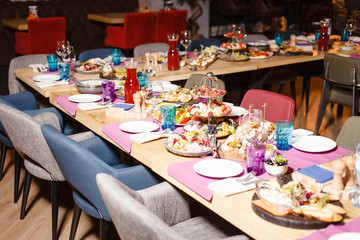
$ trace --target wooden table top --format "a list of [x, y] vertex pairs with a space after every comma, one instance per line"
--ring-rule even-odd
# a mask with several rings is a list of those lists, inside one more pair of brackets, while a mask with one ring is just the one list
[[[295, 229], [284, 227], [274, 224], [262, 219], [254, 213], [251, 207], [251, 199], [254, 194], [254, 190], [226, 197], [215, 194], [210, 202], [206, 200], [172, 177], [167, 174], [167, 169], [170, 163], [188, 161], [192, 159], [190, 158], [179, 156], [168, 152], [163, 146], [164, 139], [158, 140], [142, 144], [133, 143], [131, 149], [131, 155], [142, 163], [150, 168], [156, 173], [214, 212], [255, 239], [293, 239], [306, 236], [317, 230], [309, 230]], [[106, 116], [105, 109], [101, 109], [86, 111], [78, 110], [74, 118], [78, 121], [100, 136], [119, 147], [119, 146], [106, 136], [102, 131], [102, 125], [119, 121], [121, 122], [125, 120], [120, 118], [110, 118]], [[354, 208], [351, 202], [342, 200], [342, 204], [348, 210], [347, 217], [343, 220], [346, 222], [354, 219], [360, 216], [360, 209]], [[79, 93], [75, 90], [62, 90], [50, 93], [50, 103], [64, 111], [55, 101], [60, 96], [66, 96]]]
[[3, 25], [13, 29], [15, 30], [22, 31], [26, 31], [28, 30], [28, 26], [27, 19], [25, 18], [13, 18], [9, 19], [2, 19], [1, 21]]
[[109, 24], [123, 24], [125, 19], [126, 12], [116, 12], [114, 13], [96, 13], [98, 14], [93, 13], [89, 13], [87, 17], [91, 20]]

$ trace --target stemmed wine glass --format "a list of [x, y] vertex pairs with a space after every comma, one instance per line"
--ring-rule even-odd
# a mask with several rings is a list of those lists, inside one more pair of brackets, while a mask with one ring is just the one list
[[188, 30], [186, 30], [181, 32], [181, 42], [180, 40], [181, 45], [185, 48], [185, 60], [187, 57], [187, 50], [191, 43], [191, 32]]
[[263, 135], [264, 123], [264, 118], [263, 113], [261, 110], [257, 109], [249, 109], [247, 113], [243, 117], [242, 121], [241, 128], [243, 135], [243, 136], [246, 140], [247, 141], [261, 141]]
[[70, 45], [69, 41], [65, 40], [61, 40], [63, 41], [57, 41], [57, 44], [56, 51], [57, 54], [62, 60], [64, 55], [65, 49], [68, 48], [66, 47]]
[[71, 64], [75, 62], [76, 58], [76, 53], [75, 55], [74, 47], [70, 45], [67, 45], [65, 49], [63, 50], [63, 54], [62, 59], [64, 63], [68, 64], [72, 65]]
[[355, 19], [348, 19], [346, 23], [346, 28], [349, 32], [350, 36], [352, 36], [352, 32], [356, 30], [357, 28], [357, 20]]
[[145, 85], [145, 90], [146, 94], [144, 96], [144, 101], [148, 104], [152, 106], [152, 117], [156, 116], [155, 115], [155, 109], [156, 105], [161, 103], [163, 100], [163, 94], [164, 90], [162, 85], [161, 82], [157, 81], [148, 81]]

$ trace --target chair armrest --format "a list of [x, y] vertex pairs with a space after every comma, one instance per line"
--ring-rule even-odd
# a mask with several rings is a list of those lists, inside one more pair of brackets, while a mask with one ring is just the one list
[[143, 190], [138, 191], [138, 194], [142, 197], [143, 203], [147, 208], [170, 226], [172, 226], [180, 222], [183, 222], [191, 217], [190, 207], [188, 201], [188, 197], [180, 192], [167, 182], [163, 182]]
[[3, 96], [3, 98], [18, 109], [22, 111], [27, 110], [33, 110], [37, 109], [37, 104], [35, 96], [30, 92], [26, 91], [25, 91], [14, 94], [10, 94], [10, 95]]
[[53, 113], [51, 112], [43, 112], [43, 113], [36, 115], [32, 117], [34, 121], [41, 125], [46, 124], [52, 125], [53, 126], [58, 130], [61, 132], [61, 128], [58, 117]]
[[95, 134], [92, 132], [90, 131], [86, 131], [88, 132], [79, 133], [67, 136], [70, 138], [78, 142], [94, 137], [95, 137]]

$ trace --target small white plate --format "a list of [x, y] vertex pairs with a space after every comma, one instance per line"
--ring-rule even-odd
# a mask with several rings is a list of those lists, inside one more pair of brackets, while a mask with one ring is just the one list
[[55, 81], [60, 80], [60, 76], [55, 74], [45, 74], [41, 75], [38, 75], [33, 77], [33, 80], [38, 82], [51, 81]]
[[231, 106], [232, 111], [227, 115], [225, 116], [229, 117], [236, 116], [241, 116], [245, 114], [246, 112], [247, 114], [247, 110], [245, 108], [237, 106]]
[[129, 121], [131, 122], [126, 122], [119, 125], [119, 128], [123, 131], [133, 133], [138, 133], [149, 132], [157, 130], [159, 127], [160, 126], [155, 123], [146, 121]]
[[358, 46], [339, 46], [342, 51], [348, 51], [353, 50]]
[[331, 139], [325, 137], [319, 136], [304, 136], [299, 138], [296, 142], [292, 144], [293, 147], [299, 150], [307, 152], [323, 152], [331, 150], [336, 147], [336, 142]]
[[345, 232], [343, 233], [336, 234], [332, 236], [327, 240], [359, 240], [360, 238], [360, 233], [358, 232]]
[[230, 160], [222, 159], [206, 159], [208, 160], [203, 160], [196, 163], [195, 163], [193, 167], [194, 171], [201, 175], [214, 178], [223, 178], [236, 176], [242, 173], [243, 169], [242, 165], [236, 162]]
[[100, 95], [88, 94], [80, 94], [76, 95], [73, 95], [68, 98], [70, 101], [78, 103], [95, 102], [101, 100], [101, 96]]

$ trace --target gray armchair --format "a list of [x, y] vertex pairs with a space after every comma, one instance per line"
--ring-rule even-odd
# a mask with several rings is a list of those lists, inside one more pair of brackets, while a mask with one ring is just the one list
[[359, 129], [360, 123], [360, 116], [353, 116], [348, 118], [342, 127], [342, 128], [336, 140], [337, 145], [350, 150], [354, 152], [356, 151], [356, 147], [357, 145], [360, 140], [360, 127]]
[[132, 240], [149, 239], [147, 240], [195, 239], [199, 240], [204, 239], [239, 239], [243, 240], [248, 239], [245, 235], [240, 235], [229, 237], [229, 233], [224, 225], [218, 226], [221, 221], [203, 217], [191, 217], [190, 207], [186, 198], [168, 183], [164, 182], [142, 190], [134, 191], [113, 177], [105, 173], [101, 173], [96, 176], [97, 185], [121, 239], [124, 240]]
[[148, 52], [152, 53], [157, 52], [162, 52], [167, 53], [169, 49], [169, 45], [166, 43], [149, 43], [147, 44], [143, 44], [139, 45], [134, 48], [134, 57], [144, 57], [145, 53]]

